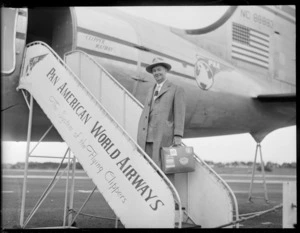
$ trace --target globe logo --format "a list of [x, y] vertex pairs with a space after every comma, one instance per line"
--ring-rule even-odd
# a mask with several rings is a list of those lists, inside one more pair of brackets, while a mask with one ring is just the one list
[[213, 78], [213, 73], [209, 65], [204, 61], [200, 59], [199, 58], [195, 65], [194, 72], [195, 70], [195, 77], [198, 85], [201, 89], [206, 90], [210, 89], [212, 86], [214, 81]]

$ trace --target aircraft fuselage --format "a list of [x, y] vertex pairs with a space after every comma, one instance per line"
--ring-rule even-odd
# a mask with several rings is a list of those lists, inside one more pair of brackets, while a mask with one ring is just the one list
[[[259, 141], [267, 134], [275, 129], [295, 124], [295, 103], [270, 103], [266, 104], [256, 99], [258, 95], [296, 93], [294, 84], [274, 81], [271, 68], [262, 67], [255, 64], [244, 69], [234, 66], [235, 62], [220, 58], [213, 53], [183, 38], [167, 27], [143, 20], [136, 20], [135, 18], [110, 9], [99, 10], [80, 8], [59, 8], [57, 9], [33, 9], [28, 11], [28, 28], [24, 39], [19, 38], [16, 42], [19, 47], [32, 41], [41, 40], [48, 43], [62, 58], [65, 52], [72, 50], [82, 50], [90, 55], [119, 81], [123, 85], [143, 104], [148, 90], [155, 82], [151, 74], [145, 72], [145, 67], [150, 64], [153, 58], [158, 56], [162, 57], [173, 66], [167, 77], [171, 81], [184, 88], [186, 96], [186, 117], [184, 138], [244, 133], [250, 133]], [[17, 141], [26, 140], [27, 131], [28, 109], [21, 93], [16, 91], [20, 74], [23, 51], [16, 55], [16, 67], [13, 73], [2, 75], [2, 140], [12, 140]], [[33, 128], [32, 139], [36, 141], [51, 124], [36, 103], [33, 118]], [[46, 140], [53, 141], [61, 140], [58, 133], [54, 131], [47, 136]], [[43, 29], [38, 26], [36, 22], [45, 18], [49, 18]], [[54, 10], [57, 17], [53, 17]], [[110, 93], [112, 99], [114, 93]]]

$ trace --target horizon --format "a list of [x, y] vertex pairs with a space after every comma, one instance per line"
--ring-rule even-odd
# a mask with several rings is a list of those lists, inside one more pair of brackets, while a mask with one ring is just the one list
[[[204, 160], [204, 162], [206, 162], [209, 166], [209, 163], [218, 164], [226, 165], [227, 164], [231, 165], [236, 162], [242, 164], [242, 163], [246, 164], [251, 163], [251, 164], [247, 166], [252, 166], [253, 162], [254, 161], [239, 161], [221, 162], [216, 162], [209, 160]], [[267, 161], [268, 162], [264, 162], [266, 167], [266, 163], [271, 162], [269, 163], [275, 164], [281, 166], [284, 164], [297, 164], [297, 162], [296, 161], [288, 162], [284, 162], [280, 164], [279, 163]], [[60, 162], [47, 161], [43, 162], [29, 161], [29, 165], [31, 163], [45, 164], [46, 163], [60, 164]], [[10, 165], [25, 164], [25, 161], [19, 161], [13, 164], [11, 163], [2, 163], [2, 165]], [[256, 165], [260, 165], [260, 161], [256, 161]], [[69, 162], [64, 162], [61, 164], [66, 164]], [[76, 163], [80, 164], [79, 160], [78, 162], [77, 160]]]
[[[211, 137], [207, 137], [191, 139], [183, 139], [183, 141], [187, 146], [191, 146], [194, 148], [194, 152], [203, 160], [208, 161], [212, 161], [216, 163], [220, 162], [224, 163], [237, 161], [244, 162], [253, 162], [256, 148], [256, 143], [250, 134], [238, 134], [236, 135], [232, 135]], [[270, 162], [279, 164], [296, 162], [296, 126], [292, 126], [276, 130], [268, 135], [261, 144], [264, 163]], [[2, 164], [6, 163], [10, 164], [25, 161], [26, 142], [2, 142]], [[33, 154], [35, 155], [54, 156], [62, 156], [65, 151], [68, 148], [65, 142], [42, 142], [36, 149]], [[46, 162], [49, 161], [60, 161], [62, 159], [30, 158], [29, 162], [38, 161]], [[260, 162], [260, 157], [258, 153], [256, 162]], [[32, 141], [31, 148], [37, 143]]]

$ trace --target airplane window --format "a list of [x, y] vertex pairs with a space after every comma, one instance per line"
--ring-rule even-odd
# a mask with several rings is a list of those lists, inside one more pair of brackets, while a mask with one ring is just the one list
[[13, 72], [15, 68], [16, 61], [15, 44], [16, 28], [16, 24], [18, 9], [4, 8], [1, 7], [1, 13], [3, 17], [1, 17], [2, 21], [1, 30], [1, 73], [8, 74]]

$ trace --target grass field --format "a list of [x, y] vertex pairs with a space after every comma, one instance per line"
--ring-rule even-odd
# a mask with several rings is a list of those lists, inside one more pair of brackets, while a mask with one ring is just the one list
[[[276, 179], [276, 183], [268, 183], [268, 195], [270, 202], [266, 203], [263, 199], [254, 199], [253, 203], [248, 203], [248, 198], [249, 182], [245, 182], [245, 174], [249, 181], [249, 169], [229, 168], [214, 168], [218, 173], [222, 175], [234, 192], [238, 202], [239, 214], [251, 213], [269, 209], [282, 203], [282, 184], [277, 180], [296, 180], [296, 177], [290, 179], [290, 176], [296, 176], [296, 169], [277, 169], [270, 173], [266, 173], [269, 181]], [[2, 228], [10, 229], [19, 227], [21, 204], [22, 178], [5, 178], [7, 174], [22, 174], [22, 171], [8, 171], [3, 171], [4, 177], [2, 181]], [[60, 180], [56, 185], [27, 226], [26, 228], [52, 226], [62, 226], [63, 220], [64, 195], [65, 187], [65, 180]], [[91, 215], [99, 216], [103, 218], [97, 218], [79, 215], [75, 222], [79, 228], [114, 228], [115, 224], [114, 213], [105, 201], [101, 194], [97, 191], [93, 195], [85, 207], [82, 212]], [[239, 228], [282, 228], [282, 208], [264, 215], [241, 223]], [[51, 179], [39, 179], [31, 178], [28, 183], [28, 190], [26, 202], [25, 220]], [[93, 189], [94, 185], [89, 179], [78, 179], [75, 184], [74, 209], [78, 210], [89, 194], [89, 191]], [[253, 189], [253, 195], [263, 197], [263, 185], [260, 183], [255, 183]], [[51, 171], [44, 172], [40, 171], [41, 174], [52, 175]], [[84, 176], [84, 173], [80, 172], [80, 176]], [[235, 178], [234, 182], [229, 180]], [[123, 227], [120, 222], [119, 227]], [[235, 181], [241, 179], [241, 182]]]

